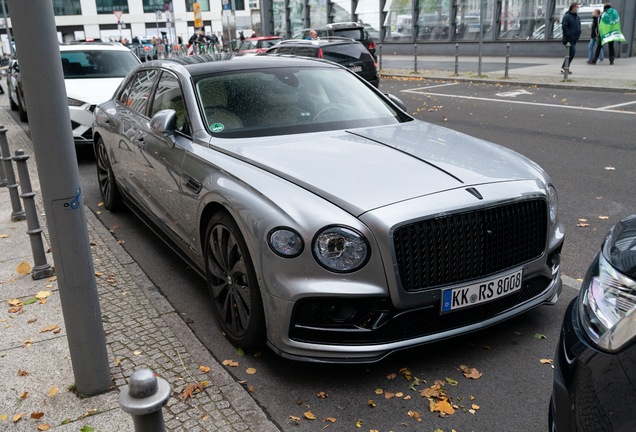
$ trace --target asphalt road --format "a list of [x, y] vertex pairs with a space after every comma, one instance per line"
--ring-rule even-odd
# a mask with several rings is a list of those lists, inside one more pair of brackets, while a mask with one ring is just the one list
[[[370, 365], [318, 365], [283, 360], [267, 349], [260, 353], [248, 352], [242, 358], [224, 338], [214, 322], [205, 282], [170, 250], [130, 212], [111, 214], [98, 205], [101, 201], [95, 179], [95, 163], [90, 151], [78, 151], [78, 162], [86, 204], [124, 244], [126, 249], [186, 320], [197, 336], [218, 360], [233, 359], [241, 365], [228, 370], [245, 386], [274, 422], [286, 431], [316, 431], [328, 424], [321, 421], [328, 416], [337, 419], [327, 430], [415, 430], [432, 431], [438, 428], [444, 431], [493, 430], [545, 431], [547, 426], [547, 408], [551, 392], [553, 372], [549, 364], [541, 364], [540, 359], [553, 359], [565, 307], [577, 292], [564, 286], [563, 296], [556, 306], [544, 306], [500, 325], [469, 335], [396, 353], [381, 362]], [[406, 104], [409, 112], [418, 118], [503, 145], [524, 154], [543, 166], [552, 177], [559, 193], [560, 214], [568, 229], [561, 263], [564, 274], [580, 279], [607, 231], [615, 222], [635, 211], [636, 201], [633, 192], [633, 168], [636, 162], [636, 147], [632, 134], [635, 115], [597, 109], [636, 100], [636, 96], [611, 93], [525, 88], [530, 94], [503, 97], [496, 94], [517, 91], [512, 87], [463, 84], [440, 86], [447, 83], [430, 81], [384, 80], [381, 89], [399, 96]], [[429, 412], [428, 401], [409, 388], [412, 381], [398, 374], [402, 367], [408, 367], [414, 376], [424, 380], [417, 390], [433, 385], [436, 380], [455, 379], [459, 385], [445, 387], [458, 405], [479, 405], [474, 414], [460, 410], [445, 419]], [[477, 368], [483, 375], [479, 380], [467, 380], [458, 370], [460, 365]], [[405, 394], [388, 400], [375, 389]], [[299, 425], [288, 422], [289, 415], [303, 418]], [[421, 423], [408, 415], [409, 410], [420, 413]], [[304, 412], [312, 412], [318, 420], [305, 420]], [[579, 219], [587, 219], [588, 227], [576, 227]], [[249, 366], [257, 369], [255, 376], [244, 373]], [[636, 109], [635, 103], [617, 109]], [[329, 397], [317, 398], [318, 392], [325, 392]], [[357, 420], [362, 420], [362, 428], [354, 428]], [[391, 372], [399, 375], [394, 379], [386, 379]], [[535, 339], [537, 333], [545, 335], [547, 339]]]

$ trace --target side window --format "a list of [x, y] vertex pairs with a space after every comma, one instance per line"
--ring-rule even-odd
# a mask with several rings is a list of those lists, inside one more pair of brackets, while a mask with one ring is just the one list
[[157, 86], [151, 110], [150, 117], [154, 116], [158, 112], [165, 109], [172, 109], [176, 111], [177, 115], [177, 130], [187, 133], [187, 119], [185, 106], [181, 90], [177, 78], [168, 72], [164, 72], [161, 77]]
[[135, 80], [135, 77], [132, 77], [121, 92], [119, 97], [119, 101], [123, 104], [126, 105], [128, 100], [128, 96], [130, 93], [130, 91]]
[[127, 101], [124, 103], [131, 109], [143, 115], [146, 115], [147, 105], [152, 89], [152, 87], [160, 71], [154, 70], [146, 70], [138, 73], [130, 90], [127, 96]]
[[320, 50], [315, 47], [310, 47], [303, 46], [299, 47], [296, 47], [295, 51], [295, 55], [307, 57], [319, 57], [319, 51]]
[[277, 54], [292, 54], [293, 52], [294, 47], [286, 46], [278, 48]]

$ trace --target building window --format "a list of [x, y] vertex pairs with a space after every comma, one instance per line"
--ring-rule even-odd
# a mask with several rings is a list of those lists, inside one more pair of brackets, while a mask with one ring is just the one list
[[210, 9], [209, 0], [198, 0], [200, 1], [194, 0], [186, 0], [186, 10], [189, 12], [193, 12], [193, 4], [198, 2], [200, 5], [200, 9], [202, 12], [206, 11], [204, 12], [210, 11]]
[[56, 16], [71, 15], [81, 15], [82, 13], [81, 11], [80, 0], [53, 0], [54, 13]]
[[235, 4], [235, 10], [245, 10], [245, 4], [244, 0], [234, 0]]
[[159, 10], [160, 11], [164, 11], [165, 9], [165, 5], [169, 5], [170, 1], [171, 0], [143, 0], [143, 9], [145, 13], [154, 13]]
[[123, 11], [123, 13], [129, 13], [128, 4], [127, 0], [96, 0], [96, 8], [98, 14], [110, 14], [116, 11]]

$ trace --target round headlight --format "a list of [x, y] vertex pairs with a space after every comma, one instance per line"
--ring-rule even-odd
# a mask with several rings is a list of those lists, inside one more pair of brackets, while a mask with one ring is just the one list
[[551, 223], [554, 224], [556, 220], [558, 207], [557, 204], [557, 195], [556, 191], [553, 186], [550, 185], [548, 188], [549, 200], [549, 204], [550, 208], [549, 215]]
[[313, 252], [318, 263], [329, 270], [337, 272], [351, 272], [362, 268], [366, 263], [370, 255], [370, 249], [367, 241], [364, 236], [349, 228], [334, 226], [323, 229], [317, 234], [314, 240], [313, 247]]
[[304, 248], [304, 243], [300, 235], [296, 232], [288, 228], [276, 228], [270, 232], [269, 239], [269, 244], [272, 250], [278, 255], [287, 258], [292, 258], [301, 254]]

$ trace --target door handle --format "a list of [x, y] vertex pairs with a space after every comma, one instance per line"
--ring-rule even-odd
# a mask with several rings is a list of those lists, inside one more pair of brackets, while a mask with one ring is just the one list
[[135, 141], [136, 144], [141, 148], [145, 147], [145, 142], [143, 136], [138, 138]]

